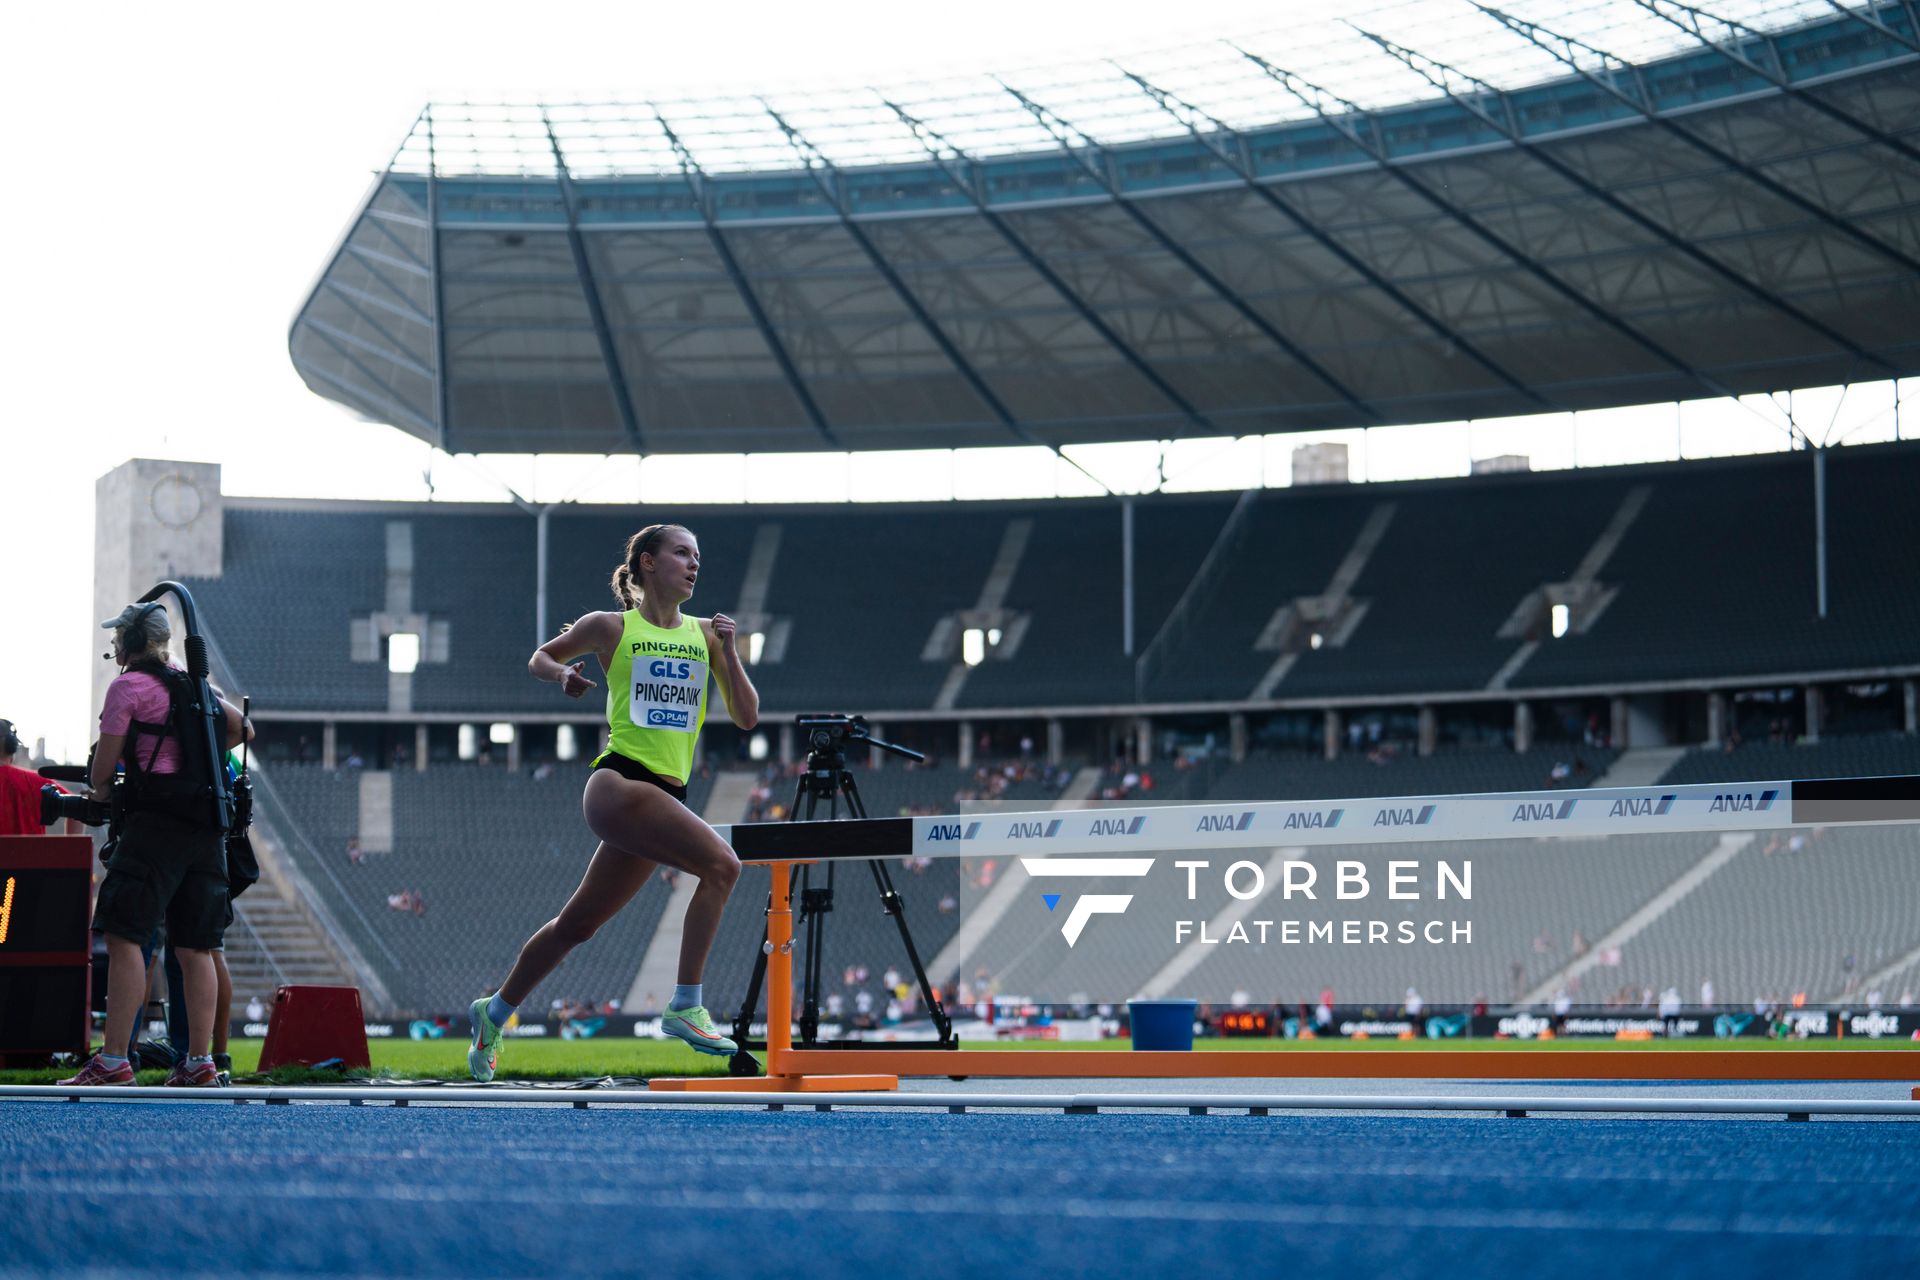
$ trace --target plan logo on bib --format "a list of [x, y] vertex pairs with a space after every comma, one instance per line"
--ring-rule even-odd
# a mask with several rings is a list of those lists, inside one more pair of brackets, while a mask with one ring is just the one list
[[687, 733], [696, 732], [708, 675], [708, 664], [697, 660], [655, 657], [635, 660], [630, 716], [635, 724], [645, 728]]

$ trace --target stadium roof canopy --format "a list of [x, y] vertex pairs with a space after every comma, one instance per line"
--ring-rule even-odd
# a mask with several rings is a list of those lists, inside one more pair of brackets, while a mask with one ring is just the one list
[[1920, 28], [1913, 0], [1716, 0], [1713, 15], [1667, 0], [1520, 0], [1503, 12], [1462, 0], [1413, 0], [1266, 35], [1059, 70], [850, 91], [706, 101], [428, 106], [368, 193], [290, 329], [294, 365], [315, 392], [453, 451], [641, 453], [945, 447], [1231, 435], [1502, 416], [1844, 383], [1920, 372]]

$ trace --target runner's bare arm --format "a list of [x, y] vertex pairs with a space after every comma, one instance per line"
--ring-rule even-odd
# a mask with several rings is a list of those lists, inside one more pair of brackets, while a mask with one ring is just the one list
[[597, 686], [572, 663], [589, 654], [599, 657], [604, 669], [609, 663], [620, 638], [622, 623], [621, 615], [608, 612], [594, 612], [585, 615], [535, 650], [528, 663], [529, 672], [536, 680], [561, 684], [568, 696], [577, 698]]
[[719, 686], [730, 718], [742, 730], [751, 730], [758, 724], [759, 694], [745, 671], [735, 643], [736, 622], [726, 615], [717, 614], [701, 623], [712, 659], [710, 668]]

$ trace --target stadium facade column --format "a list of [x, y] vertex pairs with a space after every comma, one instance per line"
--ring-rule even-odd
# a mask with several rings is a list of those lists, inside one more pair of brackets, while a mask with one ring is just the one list
[[[1064, 722], [1058, 717], [1048, 718], [1046, 725], [1046, 758], [1049, 765], [1057, 766], [1063, 763], [1065, 752], [1065, 739]], [[1911, 729], [1914, 685], [1911, 681], [1907, 683], [1909, 714], [1909, 732]]]
[[1334, 708], [1327, 708], [1323, 714], [1323, 755], [1328, 762], [1337, 759], [1340, 753], [1343, 728], [1341, 711]]
[[1133, 720], [1133, 733], [1135, 749], [1135, 763], [1143, 766], [1151, 763], [1153, 755], [1153, 725], [1150, 717], [1140, 716]]
[[1513, 740], [1516, 753], [1524, 753], [1530, 749], [1533, 743], [1534, 729], [1534, 718], [1530, 703], [1518, 700], [1514, 705]]
[[795, 759], [795, 744], [794, 725], [789, 722], [781, 725], [778, 737], [778, 758], [781, 763], [792, 763]]
[[1628, 700], [1622, 696], [1615, 696], [1610, 701], [1610, 741], [1613, 748], [1620, 751], [1630, 749], [1631, 743], [1629, 708]]
[[[101, 476], [95, 483], [93, 598], [96, 619], [113, 616], [157, 581], [170, 578], [222, 576], [224, 554], [222, 472], [218, 464], [134, 458]], [[117, 671], [110, 662], [92, 663], [91, 707], [95, 717], [103, 703], [107, 686]], [[178, 614], [173, 612], [174, 635], [185, 635]], [[220, 618], [208, 622], [217, 642]]]
[[1723, 744], [1726, 734], [1727, 696], [1723, 691], [1716, 690], [1709, 692], [1707, 700], [1707, 733], [1706, 746], [1717, 747]]
[[1423, 705], [1418, 710], [1418, 755], [1424, 757], [1433, 755], [1437, 747], [1438, 733], [1438, 719], [1436, 709], [1430, 705]]
[[1809, 684], [1804, 691], [1804, 735], [1807, 742], [1816, 744], [1820, 739], [1824, 721], [1825, 701], [1824, 692], [1819, 686]]
[[322, 727], [322, 763], [324, 769], [331, 770], [337, 768], [337, 724], [332, 721], [325, 721]]
[[1920, 734], [1920, 681], [1910, 679], [1903, 681], [1904, 721], [1905, 732], [1909, 734]]
[[1245, 712], [1236, 712], [1229, 715], [1229, 756], [1232, 763], [1241, 763], [1246, 759], [1248, 751], [1248, 722]]
[[522, 754], [522, 726], [510, 725], [511, 735], [506, 745], [506, 769], [517, 772], [520, 766]]
[[[877, 747], [869, 746], [868, 768], [872, 769], [878, 769], [882, 768], [888, 753]], [[887, 740], [886, 726], [882, 723], [870, 724], [870, 731], [873, 736], [883, 740]]]
[[428, 767], [429, 745], [429, 733], [427, 724], [422, 723], [415, 726], [414, 739], [414, 767], [417, 772], [425, 772]]
[[957, 727], [957, 749], [956, 756], [959, 766], [963, 768], [973, 767], [974, 757], [973, 723], [969, 720], [961, 720]]

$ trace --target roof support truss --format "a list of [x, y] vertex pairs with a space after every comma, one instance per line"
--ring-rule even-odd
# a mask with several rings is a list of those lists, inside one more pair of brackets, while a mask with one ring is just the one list
[[[1823, 98], [1808, 92], [1787, 77], [1777, 43], [1769, 36], [1733, 19], [1720, 17], [1675, 0], [1633, 0], [1638, 5], [1740, 67], [1764, 79], [1803, 104], [1916, 163], [1920, 163], [1920, 150]], [[1710, 24], [1717, 24], [1724, 32], [1719, 39], [1709, 34]], [[1754, 56], [1749, 50], [1759, 50], [1760, 56]]]
[[599, 287], [579, 224], [579, 202], [560, 143], [543, 111], [543, 118], [567, 219], [566, 234], [574, 265], [609, 381], [609, 388], [622, 429], [637, 454], [645, 454], [644, 442], [617, 347], [613, 339]]
[[731, 282], [747, 308], [759, 333], [810, 423], [827, 444], [836, 449], [842, 446], [799, 372], [763, 305], [754, 292], [718, 225], [706, 176], [692, 153], [664, 117], [656, 111], [656, 119], [678, 159], [711, 244]]
[[907, 127], [954, 184], [1017, 255], [1073, 308], [1075, 312], [1107, 342], [1135, 372], [1149, 383], [1202, 433], [1209, 436], [1226, 434], [1159, 373], [1060, 276], [989, 204], [972, 169], [972, 160], [933, 129], [890, 100], [885, 103]]
[[440, 209], [441, 192], [438, 179], [433, 116], [429, 108], [423, 115], [428, 147], [427, 206], [432, 308], [431, 320], [434, 357], [434, 397], [438, 447], [448, 453], [454, 452], [450, 408], [450, 380], [448, 372], [448, 349]]
[[1170, 236], [1140, 208], [1138, 202], [1126, 195], [1114, 178], [1107, 153], [1079, 128], [1002, 80], [1001, 87], [1014, 98], [1060, 143], [1065, 153], [1105, 190], [1114, 203], [1145, 233], [1232, 308], [1272, 344], [1318, 379], [1366, 421], [1380, 421], [1380, 413], [1297, 343], [1283, 333], [1187, 249]]
[[1233, 171], [1247, 189], [1453, 349], [1457, 349], [1516, 394], [1545, 410], [1556, 407], [1478, 348], [1473, 342], [1409, 295], [1268, 186], [1260, 182], [1246, 156], [1238, 132], [1187, 101], [1133, 73], [1123, 72], [1166, 112]]
[[1898, 376], [1898, 369], [1762, 284], [1743, 275], [1585, 176], [1522, 132], [1509, 97], [1501, 91], [1467, 73], [1370, 32], [1361, 33], [1497, 131], [1527, 155], [1586, 194], [1711, 273], [1819, 335], [1884, 376]]
[[[1889, 0], [1883, 5], [1870, 0], [1866, 4], [1850, 5], [1841, 0], [1827, 0], [1830, 7], [1869, 26], [1886, 37], [1915, 52], [1920, 52], [1920, 16], [1911, 0]], [[1894, 10], [1903, 14], [1907, 27], [1906, 33], [1896, 30], [1876, 12], [1882, 8]]]
[[1413, 174], [1409, 166], [1392, 163], [1385, 146], [1377, 116], [1351, 102], [1242, 48], [1240, 52], [1325, 122], [1366, 153], [1383, 171], [1562, 297], [1645, 351], [1695, 381], [1714, 396], [1732, 396], [1730, 389], [1698, 370], [1626, 320], [1566, 282], [1525, 251]]
[[[1801, 195], [1657, 109], [1646, 86], [1643, 68], [1591, 45], [1470, 0], [1479, 11], [1533, 44], [1604, 93], [1638, 112], [1643, 118], [1771, 194], [1912, 273], [1920, 275], [1920, 261], [1852, 221]], [[1612, 74], [1598, 74], [1584, 63], [1581, 54], [1602, 60]]]
[[801, 132], [763, 98], [762, 105], [800, 155], [810, 176], [834, 209], [844, 229], [965, 382], [1009, 432], [1024, 443], [1038, 443], [976, 369], [853, 217], [835, 168]]

